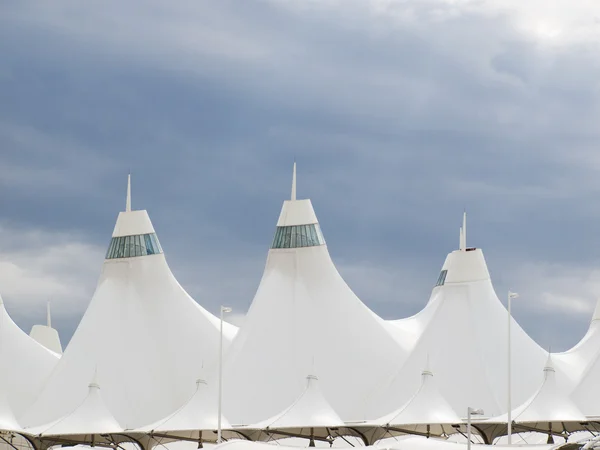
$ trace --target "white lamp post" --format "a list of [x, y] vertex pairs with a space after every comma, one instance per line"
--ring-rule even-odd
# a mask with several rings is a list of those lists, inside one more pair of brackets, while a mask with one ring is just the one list
[[511, 300], [516, 298], [520, 295], [509, 290], [508, 293], [507, 305], [508, 315], [508, 326], [507, 361], [508, 378], [507, 381], [507, 407], [508, 411], [507, 418], [507, 441], [508, 445], [512, 445], [512, 404], [511, 381], [512, 376], [511, 369], [511, 318], [512, 320], [511, 311]]
[[484, 413], [485, 412], [481, 409], [476, 409], [469, 407], [467, 409], [467, 450], [471, 450], [471, 415], [483, 415]]
[[220, 329], [219, 352], [219, 370], [218, 393], [218, 419], [217, 440], [217, 444], [222, 443], [222, 436], [221, 419], [222, 415], [221, 411], [222, 407], [222, 370], [223, 348], [223, 326], [224, 314], [232, 311], [230, 307], [221, 306], [220, 311]]

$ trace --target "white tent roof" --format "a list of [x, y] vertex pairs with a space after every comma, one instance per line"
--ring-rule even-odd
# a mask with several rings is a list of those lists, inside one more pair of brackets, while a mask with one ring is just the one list
[[266, 429], [274, 430], [281, 429], [329, 427], [339, 427], [344, 425], [343, 421], [327, 401], [323, 395], [319, 387], [318, 378], [312, 374], [307, 377], [306, 388], [297, 400], [287, 408], [278, 414], [270, 418], [249, 427], [247, 428]]
[[[551, 355], [548, 355], [548, 359], [544, 368], [544, 379], [541, 385], [535, 393], [524, 403], [515, 409], [512, 414], [512, 421], [518, 424], [525, 424], [537, 429], [545, 431], [550, 427], [555, 431], [563, 431], [566, 422], [587, 422], [586, 418], [569, 397], [566, 391], [556, 383], [555, 371]], [[487, 422], [498, 423], [506, 423], [507, 419], [507, 413], [491, 419]], [[581, 429], [576, 425], [574, 429]], [[568, 431], [570, 427], [566, 424]]]
[[438, 389], [436, 380], [427, 362], [426, 368], [422, 371], [421, 384], [417, 391], [409, 401], [396, 410], [373, 421], [368, 421], [364, 424], [357, 424], [358, 429], [363, 429], [370, 442], [374, 442], [388, 435], [396, 435], [406, 433], [411, 433], [431, 435], [447, 435], [457, 431], [451, 425], [461, 424], [462, 420], [440, 393]]
[[111, 434], [119, 433], [123, 431], [122, 427], [113, 416], [105, 404], [102, 398], [99, 384], [95, 379], [88, 385], [88, 394], [80, 405], [70, 413], [66, 415], [62, 418], [49, 424], [28, 429], [25, 431], [30, 434], [43, 437], [58, 436], [85, 436]]
[[421, 376], [421, 384], [419, 388], [412, 398], [404, 405], [398, 409], [372, 422], [376, 424], [392, 426], [396, 425], [417, 424], [456, 424], [461, 422], [460, 416], [455, 412], [445, 398], [440, 394], [434, 374], [426, 367]]
[[[174, 411], [192, 395], [195, 379], [203, 366], [209, 367], [216, 362], [219, 348], [219, 320], [196, 303], [180, 285], [172, 273], [154, 235], [147, 235], [154, 230], [146, 211], [126, 211], [119, 214], [110, 250], [123, 243], [127, 252], [154, 249], [145, 256], [119, 257], [126, 253], [107, 254], [95, 293], [63, 356], [36, 402], [24, 418], [23, 423], [30, 426], [49, 422], [70, 412], [80, 404], [87, 394], [85, 387], [96, 368], [102, 374], [103, 396], [108, 406], [120, 423], [127, 428], [142, 426], [164, 417]], [[225, 324], [224, 340], [226, 347], [236, 332], [235, 327]], [[123, 233], [141, 237], [141, 241], [123, 237]]]
[[572, 397], [575, 403], [586, 416], [596, 419], [600, 418], [600, 383], [597, 382], [600, 378], [600, 300], [599, 300], [588, 332], [582, 341], [575, 347], [568, 352], [554, 356], [561, 361], [571, 363], [563, 372], [567, 373], [570, 368], [574, 370], [579, 369], [579, 380], [572, 393]]
[[[196, 390], [192, 396], [187, 402], [174, 412], [165, 418], [159, 420], [152, 424], [141, 427], [132, 431], [135, 433], [150, 433], [156, 436], [163, 437], [183, 438], [188, 440], [193, 439], [207, 441], [215, 441], [216, 434], [212, 433], [218, 429], [218, 422], [217, 399], [213, 392], [207, 389], [206, 380], [198, 379], [196, 383]], [[222, 415], [221, 422], [221, 428], [226, 429], [232, 428], [229, 421]]]
[[[588, 331], [578, 344], [566, 352], [554, 354], [553, 358], [557, 371], [557, 379], [560, 384], [564, 384], [567, 389], [571, 390], [575, 388], [586, 375], [600, 355], [600, 298], [597, 302]], [[600, 416], [600, 409], [597, 414]]]
[[[292, 403], [303, 392], [305, 375], [314, 371], [319, 373], [320, 384], [325, 396], [342, 418], [352, 420], [364, 418], [362, 401], [375, 384], [391, 375], [404, 355], [402, 350], [388, 330], [386, 324], [363, 304], [343, 280], [332, 261], [326, 245], [323, 240], [319, 245], [299, 247], [270, 248], [261, 282], [241, 329], [226, 356], [224, 364], [224, 414], [235, 424], [252, 424], [278, 413]], [[289, 200], [284, 203], [277, 232], [310, 230], [321, 233], [310, 200]]]
[[[4, 384], [0, 382], [0, 431], [20, 431], [21, 427], [18, 422], [4, 392]], [[3, 378], [0, 372], [0, 380]]]
[[310, 374], [307, 378], [307, 384], [303, 393], [287, 408], [278, 414], [268, 419], [247, 427], [250, 430], [258, 430], [258, 433], [243, 433], [252, 440], [268, 440], [275, 438], [294, 436], [298, 437], [327, 439], [332, 435], [332, 431], [344, 426], [344, 423], [324, 397], [319, 387], [318, 378]]
[[[507, 311], [496, 297], [482, 250], [466, 247], [466, 233], [461, 233], [461, 249], [448, 254], [442, 269], [438, 282], [425, 309], [418, 315], [422, 331], [402, 368], [372, 395], [370, 412], [373, 416], [396, 408], [408, 400], [410, 393], [418, 389], [418, 382], [415, 378], [426, 355], [430, 354], [436, 365], [436, 378], [440, 392], [455, 411], [462, 415], [466, 414], [467, 406], [482, 408], [488, 416], [500, 415], [506, 408]], [[513, 319], [511, 333], [513, 346], [512, 359], [514, 373], [519, 373], [513, 384], [513, 400], [517, 404], [526, 400], [538, 385], [538, 373], [535, 367], [543, 368], [546, 352], [537, 345]], [[395, 323], [402, 328], [402, 320]]]
[[2, 298], [0, 298], [0, 359], [3, 363], [2, 370], [3, 387], [8, 403], [14, 414], [18, 417], [32, 404], [46, 380], [57, 363], [59, 358], [57, 354], [53, 353], [30, 337], [15, 324], [6, 311]]

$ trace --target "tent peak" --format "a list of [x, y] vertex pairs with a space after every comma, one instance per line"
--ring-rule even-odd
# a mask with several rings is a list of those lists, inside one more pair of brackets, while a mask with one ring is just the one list
[[95, 367], [93, 376], [91, 381], [89, 385], [88, 386], [90, 390], [90, 391], [94, 389], [99, 389], [100, 387], [99, 383], [98, 382], [98, 372], [97, 367]]

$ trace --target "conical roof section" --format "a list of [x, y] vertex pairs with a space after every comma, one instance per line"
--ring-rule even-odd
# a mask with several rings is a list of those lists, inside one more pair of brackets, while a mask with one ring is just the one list
[[368, 439], [369, 443], [373, 444], [382, 439], [389, 437], [410, 433], [416, 433], [428, 436], [439, 436], [452, 434], [456, 432], [453, 425], [461, 424], [462, 420], [440, 393], [437, 387], [436, 380], [429, 366], [429, 357], [421, 376], [421, 383], [415, 394], [403, 405], [397, 409], [375, 420], [367, 421], [363, 423], [348, 424], [353, 430], [360, 430], [361, 434]]
[[4, 362], [2, 372], [2, 386], [5, 396], [6, 404], [5, 408], [7, 425], [14, 424], [13, 419], [16, 414], [17, 418], [32, 404], [46, 380], [58, 362], [58, 355], [48, 350], [25, 333], [16, 325], [7, 312], [3, 301], [0, 296], [0, 360]]
[[318, 385], [318, 378], [313, 375], [308, 375], [306, 389], [294, 403], [278, 414], [270, 418], [251, 426], [251, 428], [266, 429], [274, 430], [281, 429], [304, 428], [329, 427], [339, 427], [344, 425], [343, 421], [324, 397]]
[[310, 446], [314, 446], [314, 440], [332, 440], [334, 431], [344, 426], [344, 422], [342, 420], [323, 395], [319, 388], [317, 376], [309, 375], [307, 379], [307, 384], [303, 393], [288, 407], [274, 416], [246, 428], [255, 432], [243, 430], [244, 435], [255, 441], [266, 440], [289, 437], [297, 437], [310, 439]]
[[557, 371], [557, 380], [560, 384], [564, 385], [567, 390], [572, 391], [583, 379], [593, 366], [595, 361], [600, 357], [600, 298], [596, 304], [588, 330], [582, 339], [573, 347], [565, 352], [554, 354], [553, 358]]
[[343, 419], [363, 418], [363, 406], [360, 400], [377, 382], [394, 372], [397, 360], [403, 358], [403, 351], [388, 331], [384, 322], [365, 306], [342, 279], [331, 259], [310, 200], [291, 199], [284, 202], [260, 284], [241, 329], [225, 358], [223, 384], [224, 414], [235, 424], [252, 424], [278, 413], [294, 402], [303, 391], [305, 374], [315, 371], [314, 360], [324, 395]]
[[[600, 418], [600, 385], [598, 381], [600, 378], [600, 353], [598, 352], [592, 355], [592, 343], [598, 343], [598, 336], [595, 332], [594, 335], [589, 336], [590, 341], [586, 346], [589, 353], [591, 361], [588, 365], [588, 367], [582, 375], [580, 380], [577, 384], [572, 393], [572, 398], [580, 410], [587, 416], [593, 418]], [[592, 326], [595, 326], [593, 321]]]
[[[566, 391], [556, 381], [556, 375], [551, 353], [548, 358], [543, 370], [544, 378], [542, 383], [534, 394], [525, 402], [513, 410], [512, 419], [515, 424], [527, 425], [529, 429], [535, 429], [542, 432], [553, 430], [558, 432], [567, 431], [574, 431], [582, 429], [579, 424], [588, 420], [571, 399]], [[486, 422], [506, 424], [507, 420], [507, 413], [490, 419]]]
[[[461, 232], [460, 249], [452, 252], [447, 256], [425, 309], [416, 316], [424, 318], [420, 324], [420, 332], [408, 357], [394, 376], [372, 392], [369, 411], [371, 416], [377, 416], [394, 409], [408, 401], [420, 385], [414, 376], [420, 369], [425, 356], [429, 353], [436, 364], [436, 380], [440, 392], [455, 412], [466, 411], [468, 406], [476, 405], [492, 416], [505, 412], [507, 379], [506, 366], [507, 340], [507, 312], [495, 293], [485, 259], [481, 249], [467, 247], [465, 232]], [[512, 318], [511, 320], [512, 354], [512, 365], [514, 373], [519, 373], [519, 377], [513, 381], [513, 401], [517, 404], [526, 400], [537, 387], [539, 382], [539, 373], [534, 367], [543, 368], [546, 352], [535, 343]], [[397, 321], [396, 326], [402, 327], [402, 321]]]
[[[140, 428], [134, 431], [145, 432], [154, 432], [172, 435], [177, 435], [181, 432], [204, 430], [216, 430], [218, 426], [217, 398], [214, 396], [212, 391], [208, 390], [206, 381], [202, 379], [198, 379], [196, 383], [196, 390], [190, 399], [176, 411], [168, 416], [152, 424]], [[230, 422], [223, 416], [221, 420], [221, 425], [223, 429], [231, 428]], [[185, 437], [191, 437], [186, 434]]]
[[74, 410], [62, 418], [48, 425], [26, 430], [31, 434], [45, 436], [88, 435], [99, 435], [119, 433], [123, 431], [123, 428], [114, 417], [105, 404], [102, 398], [100, 387], [94, 375], [94, 378], [88, 387], [88, 393], [83, 402]]
[[22, 430], [9, 403], [6, 395], [5, 388], [4, 377], [0, 371], [0, 431], [17, 431]]
[[[127, 428], [135, 428], [163, 418], [175, 410], [192, 395], [195, 380], [203, 365], [210, 366], [217, 363], [219, 344], [219, 320], [196, 303], [180, 285], [169, 268], [147, 211], [131, 211], [120, 212], [94, 295], [64, 354], [38, 399], [23, 419], [24, 424], [31, 426], [50, 422], [72, 411], [83, 401], [87, 394], [85, 386], [96, 368], [102, 375], [104, 401], [120, 423]], [[235, 328], [225, 323], [224, 342], [226, 348], [235, 332]]]
[[515, 409], [512, 416], [515, 423], [553, 422], [559, 423], [564, 422], [585, 422], [586, 418], [569, 397], [568, 393], [559, 387], [556, 382], [556, 375], [551, 353], [549, 354], [548, 359], [544, 368], [544, 379], [539, 389], [526, 403]]
[[440, 393], [434, 375], [429, 369], [427, 365], [422, 374], [420, 387], [412, 398], [405, 404], [393, 412], [379, 418], [374, 423], [384, 426], [423, 425], [434, 424], [456, 424], [461, 423], [461, 418]]

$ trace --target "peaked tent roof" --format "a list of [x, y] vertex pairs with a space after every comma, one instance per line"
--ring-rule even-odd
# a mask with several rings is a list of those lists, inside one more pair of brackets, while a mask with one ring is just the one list
[[[587, 332], [580, 342], [566, 352], [559, 353], [555, 353], [553, 357], [555, 366], [557, 367], [558, 382], [571, 391], [581, 382], [593, 365], [596, 360], [600, 357], [600, 299], [598, 299], [592, 318], [590, 325]], [[600, 409], [597, 414], [600, 416]]]
[[224, 414], [235, 424], [252, 424], [278, 413], [292, 403], [302, 392], [306, 373], [318, 372], [321, 388], [334, 409], [345, 419], [364, 418], [362, 400], [377, 382], [392, 374], [404, 353], [388, 330], [386, 324], [363, 304], [342, 279], [331, 259], [310, 200], [286, 200], [283, 205], [272, 246], [268, 253], [266, 265], [259, 287], [241, 329], [225, 357], [223, 385]]
[[[196, 383], [196, 390], [190, 399], [172, 414], [152, 424], [144, 426], [132, 431], [133, 434], [150, 434], [156, 438], [166, 438], [190, 440], [204, 442], [216, 442], [216, 431], [218, 427], [217, 399], [213, 391], [208, 390], [206, 380], [198, 379]], [[221, 418], [221, 427], [226, 430], [232, 427], [226, 417]], [[236, 436], [236, 434], [224, 433], [224, 437]]]
[[[3, 381], [0, 381], [0, 427], [0, 431], [14, 431], [18, 432], [22, 430], [9, 403], [5, 392], [4, 385]], [[0, 371], [0, 380], [4, 377]]]
[[[586, 367], [582, 372], [579, 380], [572, 392], [572, 397], [575, 403], [582, 412], [590, 418], [596, 419], [600, 418], [600, 385], [598, 381], [600, 378], [600, 321], [598, 317], [600, 303], [599, 299], [590, 328], [583, 340], [573, 349], [569, 351], [573, 367], [581, 366], [585, 365]], [[562, 361], [566, 359], [564, 354], [554, 356]]]
[[[73, 410], [87, 395], [85, 386], [96, 368], [103, 376], [103, 396], [109, 408], [124, 427], [133, 428], [147, 424], [164, 417], [185, 402], [193, 392], [194, 382], [203, 365], [208, 367], [216, 362], [219, 348], [219, 320], [196, 303], [180, 285], [170, 270], [147, 212], [141, 210], [120, 212], [95, 293], [63, 356], [38, 399], [24, 418], [23, 423], [30, 426], [47, 423]], [[236, 327], [225, 324], [225, 345], [229, 343], [235, 333]], [[129, 194], [127, 204], [131, 204]]]
[[[413, 374], [418, 372], [426, 354], [430, 354], [436, 362], [436, 378], [440, 392], [456, 412], [466, 414], [467, 406], [482, 408], [489, 417], [506, 412], [506, 394], [507, 312], [496, 296], [483, 253], [480, 249], [466, 247], [466, 235], [463, 230], [461, 234], [461, 250], [452, 251], [446, 258], [436, 285], [424, 310], [415, 317], [422, 317], [422, 330], [410, 354], [399, 371], [371, 394], [370, 415], [375, 416], [394, 409], [408, 400], [411, 392], [415, 392], [419, 385]], [[512, 318], [511, 336], [513, 345], [512, 360], [514, 371], [521, 376], [513, 382], [513, 398], [516, 403], [525, 401], [538, 385], [538, 372], [531, 367], [543, 367], [546, 354]], [[402, 321], [397, 321], [395, 325], [402, 327]]]
[[449, 435], [457, 431], [453, 425], [462, 424], [460, 416], [452, 408], [445, 398], [440, 394], [434, 374], [429, 368], [428, 360], [426, 366], [421, 375], [421, 384], [417, 391], [409, 401], [396, 410], [377, 419], [363, 424], [358, 424], [354, 427], [361, 430], [371, 444], [388, 436], [403, 434], [423, 434], [429, 436]]
[[26, 430], [29, 434], [36, 435], [43, 437], [62, 436], [81, 436], [83, 441], [91, 441], [91, 435], [97, 435], [114, 434], [122, 432], [123, 428], [114, 417], [105, 404], [102, 398], [100, 388], [95, 375], [88, 387], [88, 393], [82, 403], [70, 413], [52, 423], [32, 428]]
[[38, 343], [19, 328], [7, 313], [3, 300], [0, 296], [0, 360], [7, 363], [3, 366], [2, 373], [3, 385], [8, 403], [17, 418], [32, 404], [46, 380], [58, 362], [59, 356]]
[[513, 422], [527, 424], [525, 423], [548, 422], [562, 423], [565, 422], [582, 422], [586, 421], [586, 417], [577, 407], [566, 392], [557, 385], [554, 365], [552, 359], [552, 355], [548, 354], [548, 359], [544, 368], [544, 379], [538, 391], [526, 402], [515, 410], [512, 415]]
[[[570, 432], [587, 429], [580, 424], [587, 422], [586, 418], [571, 399], [564, 388], [557, 384], [555, 370], [551, 354], [549, 354], [544, 370], [544, 378], [542, 383], [535, 393], [525, 402], [512, 411], [512, 420], [516, 425], [515, 430], [519, 429], [518, 424], [525, 425], [524, 431], [538, 431], [542, 432], [551, 431], [560, 433], [564, 431]], [[490, 419], [486, 423], [501, 424], [500, 428], [494, 427], [493, 438], [506, 434], [507, 413]], [[480, 425], [480, 428], [485, 429], [485, 422]]]
[[273, 437], [301, 437], [326, 439], [331, 436], [331, 429], [345, 426], [343, 421], [327, 401], [320, 390], [317, 377], [310, 374], [307, 378], [306, 390], [290, 406], [275, 416], [248, 427], [250, 429], [262, 430], [258, 436], [252, 436], [251, 440], [269, 439]]

